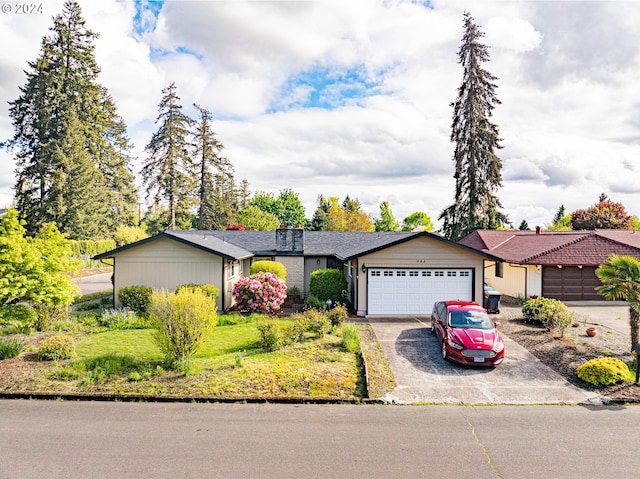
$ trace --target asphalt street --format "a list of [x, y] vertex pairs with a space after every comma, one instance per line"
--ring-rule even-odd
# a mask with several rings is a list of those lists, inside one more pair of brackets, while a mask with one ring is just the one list
[[263, 478], [460, 478], [481, 479], [576, 478], [636, 478], [640, 476], [640, 407], [522, 406], [481, 406], [301, 405], [80, 402], [18, 400], [0, 400], [0, 479], [63, 478]]

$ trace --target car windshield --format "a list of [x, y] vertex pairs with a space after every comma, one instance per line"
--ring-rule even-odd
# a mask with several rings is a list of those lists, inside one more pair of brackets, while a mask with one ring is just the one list
[[477, 311], [452, 311], [450, 315], [449, 323], [451, 327], [458, 328], [487, 329], [493, 329], [494, 325], [486, 313]]

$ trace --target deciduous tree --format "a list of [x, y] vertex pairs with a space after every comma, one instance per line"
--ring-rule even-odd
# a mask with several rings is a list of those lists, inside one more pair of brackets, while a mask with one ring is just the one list
[[585, 210], [580, 209], [571, 213], [571, 225], [574, 230], [615, 229], [630, 229], [632, 225], [632, 218], [621, 203], [610, 201], [606, 197], [599, 202]]
[[75, 295], [80, 291], [68, 273], [77, 271], [82, 262], [71, 258], [71, 242], [64, 237], [52, 223], [45, 226], [33, 237], [27, 236], [24, 223], [19, 220], [17, 211], [10, 209], [4, 217], [0, 218], [0, 306], [19, 303], [24, 301], [58, 306], [71, 304]]
[[425, 212], [421, 212], [421, 211], [412, 213], [404, 218], [402, 226], [402, 231], [408, 231], [421, 230], [429, 232], [433, 231], [434, 227], [431, 219]]
[[443, 221], [443, 233], [448, 239], [456, 241], [477, 229], [497, 229], [508, 222], [508, 218], [497, 210], [502, 206], [495, 192], [501, 185], [501, 173], [502, 163], [495, 151], [501, 147], [497, 125], [490, 121], [495, 105], [500, 103], [495, 91], [497, 78], [482, 67], [483, 63], [489, 60], [489, 48], [480, 41], [484, 34], [469, 13], [464, 13], [464, 33], [458, 55], [459, 61], [464, 71], [457, 98], [451, 105], [454, 109], [451, 136], [451, 141], [455, 143], [454, 159], [455, 169], [455, 186], [454, 203], [443, 210], [439, 218]]

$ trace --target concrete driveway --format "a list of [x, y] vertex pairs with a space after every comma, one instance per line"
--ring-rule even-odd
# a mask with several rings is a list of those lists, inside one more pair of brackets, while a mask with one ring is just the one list
[[370, 323], [389, 360], [391, 368], [398, 386], [394, 391], [384, 397], [384, 401], [401, 404], [420, 403], [482, 404], [548, 404], [553, 403], [580, 404], [584, 403], [597, 404], [601, 402], [598, 395], [578, 388], [568, 383], [558, 374], [543, 364], [525, 349], [505, 336], [506, 360], [497, 368], [463, 367], [444, 361], [440, 355], [440, 348], [436, 337], [430, 332], [430, 318], [368, 318]]

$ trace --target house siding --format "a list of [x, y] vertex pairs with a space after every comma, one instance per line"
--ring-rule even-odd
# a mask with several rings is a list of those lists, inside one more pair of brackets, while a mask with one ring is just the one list
[[229, 302], [229, 296], [226, 292], [228, 288], [226, 282], [223, 286], [222, 271], [222, 258], [166, 238], [161, 238], [138, 246], [134, 249], [123, 251], [114, 255], [116, 267], [114, 281], [114, 300], [116, 308], [121, 306], [117, 293], [123, 286], [144, 285], [157, 289], [163, 289], [172, 291], [178, 286], [185, 283], [212, 284], [219, 288], [220, 292], [217, 301], [217, 310], [223, 310], [222, 297], [225, 290], [225, 304]]
[[495, 274], [495, 262], [487, 261], [485, 265], [484, 274], [484, 282], [504, 295], [515, 297], [521, 297], [540, 296], [542, 293], [542, 277], [540, 265], [515, 265], [508, 263], [503, 263], [503, 277], [497, 277]]
[[281, 263], [285, 266], [287, 274], [286, 279], [287, 288], [295, 287], [302, 291], [303, 291], [305, 286], [304, 277], [304, 258], [301, 256], [276, 256], [275, 260]]
[[362, 270], [362, 264], [367, 268], [471, 268], [474, 272], [474, 279], [473, 292], [475, 301], [482, 303], [483, 293], [483, 266], [484, 262], [481, 256], [446, 243], [426, 237], [420, 237], [358, 258], [359, 265], [357, 269], [357, 306], [358, 314], [366, 315], [367, 295], [367, 272]]

